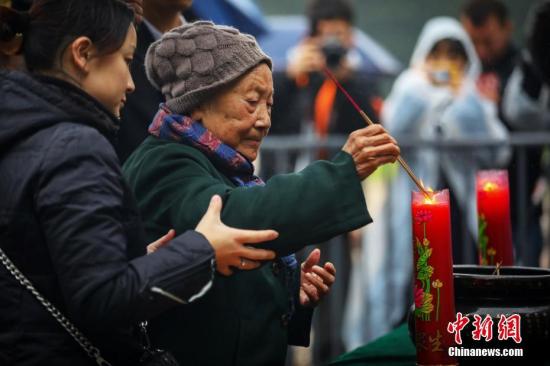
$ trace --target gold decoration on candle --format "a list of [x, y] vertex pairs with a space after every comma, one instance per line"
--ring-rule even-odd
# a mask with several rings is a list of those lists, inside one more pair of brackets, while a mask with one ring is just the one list
[[437, 293], [436, 308], [436, 321], [440, 320], [439, 319], [439, 315], [440, 299], [440, 288], [443, 287], [443, 283], [438, 279], [436, 279], [436, 280], [432, 282], [432, 287], [436, 289]]

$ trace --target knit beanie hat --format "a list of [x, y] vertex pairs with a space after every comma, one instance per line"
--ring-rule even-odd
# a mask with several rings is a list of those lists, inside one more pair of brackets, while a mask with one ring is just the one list
[[253, 36], [241, 33], [236, 28], [219, 25], [206, 21], [199, 21], [180, 26], [166, 33], [149, 47], [145, 60], [145, 67], [148, 80], [165, 96], [167, 107], [175, 113], [182, 114], [189, 113], [206, 100], [212, 97], [218, 89], [243, 75], [263, 61], [272, 68], [271, 59], [262, 51]]

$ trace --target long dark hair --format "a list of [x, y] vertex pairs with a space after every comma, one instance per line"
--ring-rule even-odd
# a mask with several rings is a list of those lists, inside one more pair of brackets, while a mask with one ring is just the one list
[[100, 54], [109, 54], [120, 48], [124, 42], [128, 29], [134, 18], [134, 14], [131, 8], [125, 3], [119, 0], [36, 0], [28, 13], [18, 12], [0, 6], [0, 40], [7, 41], [18, 35], [23, 35], [23, 51], [27, 68], [31, 71], [53, 69], [60, 60], [63, 52], [70, 43], [77, 38], [83, 36], [90, 38]]

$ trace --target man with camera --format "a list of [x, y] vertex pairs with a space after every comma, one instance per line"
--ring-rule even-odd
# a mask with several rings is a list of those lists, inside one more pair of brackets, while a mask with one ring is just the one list
[[[309, 25], [309, 35], [297, 46], [288, 53], [288, 62], [285, 72], [274, 73], [276, 105], [284, 105], [286, 108], [273, 108], [271, 135], [313, 134], [317, 138], [322, 139], [330, 135], [346, 135], [355, 130], [364, 127], [365, 123], [342, 94], [336, 91], [336, 87], [331, 81], [326, 79], [323, 69], [327, 66], [348, 91], [356, 98], [363, 109], [374, 121], [378, 118], [372, 106], [374, 98], [371, 92], [373, 83], [362, 73], [358, 71], [361, 61], [358, 51], [354, 49], [353, 30], [353, 10], [347, 0], [312, 0], [307, 10]], [[322, 152], [312, 158], [327, 158], [331, 153]], [[270, 176], [273, 172], [267, 169], [264, 173]]]

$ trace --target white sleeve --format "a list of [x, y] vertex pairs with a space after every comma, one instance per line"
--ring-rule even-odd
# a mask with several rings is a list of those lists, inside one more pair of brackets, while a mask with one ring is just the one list
[[478, 93], [473, 84], [465, 87], [463, 92], [446, 110], [441, 119], [441, 125], [444, 138], [448, 139], [459, 138], [469, 138], [484, 137], [493, 139], [502, 142], [502, 146], [491, 149], [476, 149], [475, 155], [477, 159], [481, 164], [491, 166], [495, 165], [502, 166], [506, 165], [510, 158], [511, 151], [508, 142], [509, 135], [505, 126], [498, 117], [497, 108], [494, 103], [484, 98]]
[[430, 108], [430, 104], [429, 93], [422, 92], [426, 87], [425, 82], [412, 70], [407, 70], [400, 75], [395, 82], [389, 95], [386, 99], [384, 103], [381, 115], [382, 122], [391, 134], [412, 136], [419, 135], [421, 131], [425, 131], [428, 120], [426, 117]]
[[550, 89], [547, 85], [543, 85], [539, 98], [536, 100], [532, 99], [522, 88], [523, 72], [518, 65], [513, 72], [506, 86], [502, 104], [504, 116], [513, 129], [521, 131], [536, 131], [550, 128], [550, 112], [549, 108], [550, 102]]

